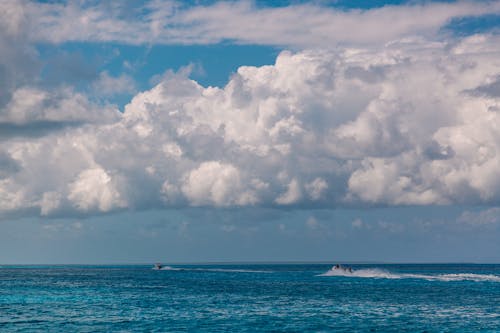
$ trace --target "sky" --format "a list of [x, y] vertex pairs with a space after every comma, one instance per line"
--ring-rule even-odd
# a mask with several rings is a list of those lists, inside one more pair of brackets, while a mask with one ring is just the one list
[[0, 2], [0, 264], [66, 264], [236, 262], [500, 262], [500, 5], [500, 1], [181, 1], [159, 0], [131, 2], [13, 0]]

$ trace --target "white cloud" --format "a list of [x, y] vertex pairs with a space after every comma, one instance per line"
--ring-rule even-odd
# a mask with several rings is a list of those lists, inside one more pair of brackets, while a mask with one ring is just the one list
[[29, 83], [33, 81], [33, 77], [37, 75], [40, 65], [37, 59], [37, 51], [29, 42], [28, 33], [28, 25], [29, 21], [26, 12], [25, 3], [18, 1], [2, 1], [0, 4], [0, 116], [5, 103], [10, 99], [12, 91], [21, 85]]
[[133, 93], [135, 90], [135, 83], [132, 77], [128, 75], [124, 74], [116, 77], [111, 76], [108, 72], [105, 71], [100, 73], [98, 79], [94, 82], [92, 86], [95, 94], [99, 96], [112, 96], [121, 94], [126, 93]]
[[297, 179], [293, 179], [288, 183], [286, 192], [281, 195], [276, 199], [276, 203], [283, 205], [287, 205], [295, 203], [297, 203], [300, 199], [302, 195], [299, 183]]
[[25, 200], [25, 195], [22, 187], [16, 184], [10, 179], [4, 179], [0, 181], [0, 210], [4, 212], [15, 211], [19, 210], [21, 211], [31, 204]]
[[241, 203], [244, 204], [248, 203], [242, 195], [242, 186], [239, 171], [233, 166], [229, 164], [225, 164], [215, 161], [203, 162], [198, 168], [187, 173], [184, 177], [184, 181], [182, 186], [182, 190], [186, 197], [195, 205], [204, 205], [227, 206]]
[[316, 200], [320, 199], [328, 188], [328, 183], [323, 179], [319, 177], [317, 178], [316, 178], [305, 186], [308, 193], [312, 200]]
[[89, 101], [85, 95], [75, 92], [68, 88], [63, 88], [57, 91], [47, 91], [36, 88], [22, 87], [14, 90], [10, 100], [0, 114], [0, 122], [20, 125], [40, 122], [63, 123], [86, 123], [90, 122], [102, 124], [117, 121], [121, 116], [118, 110], [112, 107], [104, 107], [93, 104]]
[[59, 208], [60, 208], [62, 197], [61, 199], [61, 194], [57, 192], [51, 191], [52, 192], [47, 192], [43, 193], [42, 198], [40, 204], [40, 213], [42, 216], [46, 216], [52, 213], [58, 209]]
[[91, 210], [96, 210], [104, 212], [119, 208], [126, 207], [127, 203], [122, 199], [115, 183], [116, 182], [106, 171], [101, 168], [94, 168], [85, 170], [78, 174], [76, 180], [69, 185], [69, 192], [68, 199], [73, 203], [77, 210], [87, 212]]
[[100, 108], [82, 96], [66, 89], [51, 92], [30, 88], [17, 89], [2, 116], [5, 122], [19, 126], [39, 121], [65, 122], [78, 121], [83, 125], [48, 132], [38, 136], [12, 137], [0, 142], [0, 211], [4, 214], [94, 214], [129, 208], [200, 206], [333, 207], [358, 205], [495, 204], [500, 203], [500, 132], [499, 99], [491, 94], [474, 93], [496, 81], [500, 74], [500, 44], [498, 36], [480, 35], [453, 42], [430, 42], [423, 40], [403, 40], [378, 48], [344, 48], [333, 51], [282, 52], [273, 65], [258, 67], [241, 66], [224, 88], [203, 87], [182, 73], [169, 73], [152, 89], [137, 94], [125, 108], [124, 114]]
[[327, 7], [316, 4], [298, 4], [285, 7], [257, 7], [252, 1], [218, 2], [205, 6], [201, 5], [189, 6], [173, 1], [152, 1], [139, 8], [126, 3], [95, 3], [83, 2], [51, 3], [19, 2], [3, 4], [5, 16], [14, 11], [13, 18], [9, 18], [6, 24], [8, 31], [17, 32], [21, 21], [29, 22], [27, 33], [31, 40], [59, 43], [69, 41], [83, 41], [116, 42], [135, 44], [153, 43], [160, 44], [201, 44], [216, 43], [226, 40], [233, 40], [239, 43], [307, 47], [324, 47], [338, 44], [386, 42], [408, 36], [431, 36], [438, 33], [439, 29], [455, 18], [496, 13], [500, 11], [499, 2], [471, 2], [463, 1], [447, 3], [433, 2], [383, 7], [363, 10], [359, 9], [345, 10]]

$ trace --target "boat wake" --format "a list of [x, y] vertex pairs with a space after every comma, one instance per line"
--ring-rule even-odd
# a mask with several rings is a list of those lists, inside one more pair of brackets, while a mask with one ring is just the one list
[[422, 279], [430, 281], [465, 281], [488, 282], [500, 282], [500, 276], [491, 274], [458, 273], [456, 274], [439, 274], [435, 275], [421, 274], [397, 273], [393, 273], [382, 269], [373, 268], [369, 269], [365, 269], [353, 270], [352, 272], [336, 269], [332, 269], [318, 276], [339, 276], [346, 277], [369, 278], [401, 279]]
[[178, 271], [183, 269], [179, 268], [176, 268], [169, 266], [163, 266], [160, 268], [153, 268], [153, 269], [157, 270], [174, 271]]
[[207, 271], [216, 272], [224, 272], [243, 273], [271, 273], [271, 271], [258, 270], [244, 269], [233, 269], [213, 268], [198, 268], [196, 269], [192, 269], [195, 270]]
[[271, 271], [260, 270], [242, 269], [236, 269], [214, 268], [201, 268], [183, 267], [179, 267], [163, 266], [159, 269], [155, 269], [157, 270], [172, 271], [194, 271], [213, 272], [217, 272], [238, 273], [271, 273]]

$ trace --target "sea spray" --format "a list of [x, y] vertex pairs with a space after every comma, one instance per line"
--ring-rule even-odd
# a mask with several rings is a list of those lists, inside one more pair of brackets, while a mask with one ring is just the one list
[[437, 275], [422, 274], [394, 273], [386, 270], [375, 268], [368, 268], [364, 269], [354, 270], [352, 272], [336, 269], [331, 269], [324, 273], [318, 276], [340, 276], [344, 277], [367, 278], [403, 279], [422, 279], [430, 281], [465, 281], [488, 282], [500, 282], [500, 276], [492, 274], [459, 273], [453, 274], [435, 274]]

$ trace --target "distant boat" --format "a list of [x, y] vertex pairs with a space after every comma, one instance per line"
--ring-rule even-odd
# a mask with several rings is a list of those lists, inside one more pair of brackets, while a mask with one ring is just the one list
[[160, 263], [155, 263], [153, 269], [157, 270], [161, 270], [164, 266]]

